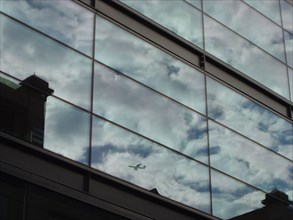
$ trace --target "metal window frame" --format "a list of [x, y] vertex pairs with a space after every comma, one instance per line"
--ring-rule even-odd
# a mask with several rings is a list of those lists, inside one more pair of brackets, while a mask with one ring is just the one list
[[94, 12], [106, 17], [111, 20], [162, 49], [167, 51], [173, 55], [180, 58], [184, 61], [203, 70], [205, 74], [212, 76], [219, 81], [229, 85], [236, 91], [262, 104], [267, 108], [275, 112], [285, 118], [293, 121], [293, 117], [291, 110], [293, 103], [281, 96], [271, 91], [267, 88], [239, 71], [226, 64], [222, 61], [198, 47], [185, 40], [173, 33], [161, 27], [151, 20], [138, 13], [117, 0], [99, 0], [95, 2], [95, 7], [88, 5], [90, 10], [93, 10]]

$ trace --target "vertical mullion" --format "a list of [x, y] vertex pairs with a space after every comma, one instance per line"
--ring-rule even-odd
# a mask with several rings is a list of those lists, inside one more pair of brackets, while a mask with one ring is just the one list
[[201, 0], [201, 13], [202, 21], [201, 19], [202, 25], [202, 33], [203, 47], [204, 52], [205, 50], [205, 38], [204, 25], [204, 21], [203, 6], [203, 0]]
[[210, 211], [211, 215], [213, 212], [212, 195], [212, 191], [211, 174], [211, 170], [210, 153], [210, 144], [209, 139], [210, 141], [209, 132], [209, 128], [208, 111], [208, 102], [207, 81], [207, 76], [208, 75], [204, 74], [205, 92], [206, 111], [206, 116], [207, 134], [207, 138], [208, 156], [208, 163], [209, 177], [209, 181], [210, 199]]
[[[293, 97], [291, 95], [290, 80], [289, 75], [288, 64], [288, 60], [286, 48], [285, 37], [285, 31], [283, 23], [282, 11], [281, 6], [282, 8], [281, 4], [281, 0], [279, 0], [279, 8], [281, 23], [282, 32], [283, 42], [285, 58], [286, 65], [287, 81], [289, 83], [287, 83], [289, 95], [289, 99], [292, 101], [293, 101]], [[287, 116], [289, 116], [288, 114]]]
[[92, 156], [92, 133], [93, 127], [92, 129], [93, 119], [93, 111], [94, 87], [94, 77], [95, 55], [95, 42], [96, 24], [96, 15], [97, 14], [93, 13], [93, 33], [92, 56], [92, 63], [91, 88], [90, 105], [90, 120], [89, 127], [90, 125], [89, 134], [89, 150], [88, 155], [89, 159], [88, 160], [89, 166], [91, 166]]
[[[209, 131], [208, 112], [208, 106], [207, 81], [207, 75], [205, 72], [204, 76], [205, 92], [205, 106], [206, 104], [205, 112], [206, 118], [207, 134], [207, 138], [208, 156], [208, 167], [209, 183], [209, 187], [210, 195], [209, 193], [210, 205], [210, 213], [212, 216], [213, 212], [212, 193], [211, 173], [211, 171], [210, 154]], [[204, 22], [203, 3], [204, 5], [203, 0], [201, 0], [201, 7], [202, 25], [202, 29], [203, 45], [203, 49], [205, 52], [205, 35]]]

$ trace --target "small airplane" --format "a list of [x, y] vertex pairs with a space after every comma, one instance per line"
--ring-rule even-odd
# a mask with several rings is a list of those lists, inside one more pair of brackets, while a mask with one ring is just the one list
[[134, 166], [135, 165], [129, 165], [129, 167], [134, 169], [136, 171], [139, 169], [145, 169], [146, 168], [145, 164], [143, 167], [141, 163], [138, 164]]

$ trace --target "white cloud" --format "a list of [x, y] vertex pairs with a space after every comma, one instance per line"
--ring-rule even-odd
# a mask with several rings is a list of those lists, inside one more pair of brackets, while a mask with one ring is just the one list
[[155, 47], [147, 43], [141, 39], [134, 36], [115, 25], [97, 16], [96, 50], [96, 59], [101, 62], [159, 91], [198, 111], [204, 114], [205, 112], [204, 77], [203, 74]]
[[[168, 150], [151, 142], [144, 140], [133, 134], [129, 133], [102, 121], [95, 121], [93, 144], [94, 148], [93, 152], [106, 145], [112, 145], [112, 150], [103, 153], [103, 160], [95, 161], [95, 157], [100, 156], [93, 153], [93, 159], [94, 163], [92, 166], [100, 170], [130, 182], [147, 189], [156, 188], [161, 195], [175, 200], [198, 209], [208, 212], [209, 208], [208, 170], [206, 167]], [[128, 166], [137, 164], [141, 163], [147, 167], [142, 170], [134, 170]], [[147, 151], [150, 152], [143, 157], [141, 152]], [[101, 155], [101, 150], [97, 152]]]
[[83, 56], [31, 30], [1, 15], [1, 55], [0, 59], [2, 71], [7, 73], [22, 80], [35, 73], [49, 83], [49, 87], [53, 89], [55, 95], [81, 106], [85, 108], [89, 108], [90, 95], [91, 63], [90, 59]]
[[193, 157], [207, 163], [207, 155], [199, 154], [196, 152], [203, 150], [207, 151], [206, 121], [203, 117], [176, 103], [148, 89], [143, 87], [139, 84], [122, 76], [111, 70], [104, 67], [96, 62], [95, 78], [94, 105], [94, 112], [104, 117], [122, 125], [152, 139], [157, 141], [172, 148], [188, 154]]
[[93, 29], [93, 20], [94, 14], [88, 10], [69, 0], [41, 0], [19, 1], [13, 0], [15, 1], [3, 1], [3, 11], [8, 14], [55, 38], [91, 56], [92, 47]]
[[275, 187], [286, 193], [292, 189], [292, 162], [279, 156], [251, 141], [246, 139], [235, 133], [209, 120], [209, 131], [210, 145], [220, 147], [219, 152], [211, 156], [211, 165], [216, 168], [254, 186], [258, 187], [263, 190], [269, 192], [275, 188]]
[[52, 151], [74, 160], [86, 163], [88, 163], [89, 139], [89, 125], [90, 119], [88, 114], [73, 107], [58, 100], [54, 98], [49, 97], [47, 101], [46, 108], [45, 126], [44, 135], [44, 148]]
[[222, 85], [211, 79], [207, 79], [207, 83], [209, 114], [210, 117], [246, 136], [292, 160], [293, 145], [292, 128], [292, 124], [271, 112], [260, 105], [244, 97]]
[[238, 36], [234, 33], [207, 16], [204, 17], [205, 29], [205, 33], [206, 51], [217, 57], [248, 76], [264, 85], [275, 92], [289, 99], [289, 91], [286, 70], [286, 66], [261, 50], [244, 39]]

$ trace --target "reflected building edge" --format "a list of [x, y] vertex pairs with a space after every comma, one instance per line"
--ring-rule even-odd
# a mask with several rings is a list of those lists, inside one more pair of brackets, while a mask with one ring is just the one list
[[265, 219], [272, 220], [270, 219], [287, 220], [292, 219], [293, 215], [293, 202], [288, 200], [288, 195], [287, 195], [282, 192], [278, 190], [274, 190], [269, 193], [267, 193], [264, 200], [262, 200], [262, 204], [265, 205], [264, 207], [247, 213], [241, 215], [230, 219], [231, 220], [254, 220]]
[[40, 147], [43, 147], [44, 141], [45, 112], [47, 98], [55, 91], [49, 88], [49, 83], [33, 74], [18, 84], [16, 84], [0, 76], [0, 118], [1, 123], [0, 126], [0, 130], [7, 133], [30, 142]]

